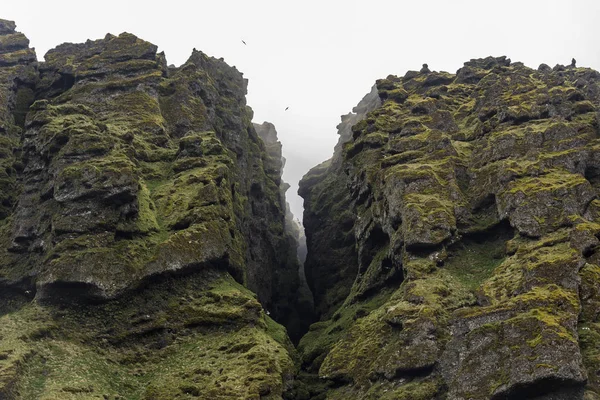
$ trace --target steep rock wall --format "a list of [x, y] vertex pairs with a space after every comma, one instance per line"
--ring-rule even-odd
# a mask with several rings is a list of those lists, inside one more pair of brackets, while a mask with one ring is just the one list
[[33, 91], [38, 76], [37, 71], [37, 61], [35, 53], [29, 46], [29, 40], [22, 34], [15, 31], [16, 26], [13, 22], [2, 20], [0, 24], [0, 104], [3, 104], [0, 108], [0, 222], [9, 215], [18, 195], [17, 172], [21, 166], [17, 161], [19, 149], [19, 141], [28, 107], [33, 102]]
[[305, 271], [308, 283], [314, 296], [315, 310], [319, 317], [330, 317], [345, 299], [356, 276], [357, 266], [352, 229], [356, 215], [351, 206], [352, 200], [347, 188], [350, 184], [343, 163], [342, 146], [351, 139], [351, 127], [365, 117], [367, 113], [380, 105], [380, 101], [375, 85], [369, 94], [364, 97], [354, 109], [352, 113], [342, 116], [342, 121], [337, 127], [340, 137], [332, 158], [309, 171], [300, 183], [299, 193], [305, 200], [304, 222], [308, 252], [305, 264]]
[[[284, 229], [285, 234], [280, 238], [276, 238], [282, 242], [277, 245], [281, 261], [289, 265], [273, 265], [273, 274], [278, 276], [279, 282], [297, 282], [297, 287], [284, 287], [275, 305], [277, 311], [278, 321], [286, 326], [289, 335], [293, 342], [297, 343], [308, 328], [313, 319], [313, 306], [312, 295], [307, 286], [298, 251], [302, 238], [302, 227], [296, 222], [284, 195], [291, 186], [280, 178], [286, 161], [282, 154], [282, 145], [278, 138], [277, 131], [274, 125], [268, 121], [261, 124], [253, 124], [256, 131], [265, 144], [269, 159], [266, 165], [267, 173], [272, 174], [279, 186], [281, 198], [281, 209], [285, 210]], [[290, 274], [295, 273], [294, 277], [282, 275], [286, 272]]]
[[2, 205], [0, 232], [0, 398], [82, 399], [87, 398], [169, 399], [210, 398], [281, 398], [295, 374], [294, 351], [285, 331], [266, 314], [283, 319], [294, 312], [299, 275], [294, 247], [285, 234], [285, 202], [280, 191], [281, 165], [277, 166], [251, 123], [252, 111], [246, 104], [246, 80], [235, 68], [195, 50], [187, 62], [179, 68], [169, 68], [156, 46], [126, 33], [80, 44], [63, 44], [48, 52], [39, 67], [24, 35], [15, 32], [13, 22], [0, 21], [0, 74], [4, 79], [0, 89], [2, 157]]
[[[352, 127], [352, 138], [344, 145], [337, 170], [330, 166], [335, 160], [310, 170], [301, 183], [309, 252], [307, 264], [321, 318], [300, 342], [304, 368], [329, 381], [326, 398], [397, 399], [584, 399], [599, 399], [597, 306], [599, 233], [598, 192], [600, 73], [586, 68], [541, 65], [536, 71], [504, 57], [468, 61], [456, 74], [412, 70], [403, 77], [390, 76], [376, 83], [383, 104]], [[329, 236], [328, 252], [318, 244]]]

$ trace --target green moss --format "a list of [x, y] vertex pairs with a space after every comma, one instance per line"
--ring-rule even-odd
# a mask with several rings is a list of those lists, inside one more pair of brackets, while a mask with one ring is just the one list
[[308, 333], [303, 337], [298, 346], [298, 350], [302, 355], [302, 364], [310, 371], [318, 371], [323, 361], [331, 349], [335, 344], [345, 333], [355, 321], [367, 316], [370, 312], [378, 308], [386, 301], [390, 294], [388, 291], [382, 290], [376, 295], [370, 298], [350, 304], [343, 305], [334, 315], [332, 319], [312, 324]]
[[[108, 242], [101, 241], [102, 237], [88, 237], [84, 236], [76, 239], [66, 239], [56, 246], [48, 262], [48, 266], [52, 272], [48, 277], [54, 280], [59, 280], [86, 282], [93, 281], [101, 288], [107, 290], [109, 295], [115, 290], [121, 290], [129, 284], [142, 270], [146, 263], [152, 259], [154, 251], [150, 251], [155, 237], [126, 241]], [[80, 247], [82, 243], [86, 243], [86, 238], [90, 239], [95, 247]], [[118, 279], [119, 285], [111, 283]], [[159, 241], [163, 236], [156, 235]]]
[[465, 240], [462, 241], [450, 250], [451, 255], [444, 264], [444, 269], [448, 271], [467, 287], [472, 290], [476, 290], [484, 281], [490, 277], [495, 269], [503, 262], [506, 257], [505, 252], [505, 241], [509, 238], [500, 236], [489, 241]]
[[[598, 370], [600, 367], [600, 353], [599, 349], [600, 339], [600, 325], [597, 323], [591, 323], [587, 322], [578, 326], [579, 342], [582, 354], [583, 362], [588, 372]], [[600, 394], [600, 379], [595, 375], [590, 374], [588, 388], [596, 394]]]
[[444, 160], [439, 162], [432, 163], [424, 162], [406, 163], [395, 165], [394, 167], [387, 169], [385, 177], [387, 181], [392, 175], [396, 175], [407, 183], [421, 179], [426, 179], [437, 185], [444, 186], [448, 186], [448, 181], [445, 179], [447, 175], [447, 169], [449, 165], [448, 161]]
[[391, 327], [382, 321], [380, 317], [382, 310], [379, 309], [374, 311], [364, 318], [360, 319], [349, 328], [341, 340], [334, 345], [325, 358], [319, 370], [319, 375], [322, 377], [335, 380], [352, 381], [359, 383], [366, 381], [373, 364], [377, 360], [372, 356], [378, 353], [381, 348], [385, 346], [387, 337], [391, 334]]
[[116, 182], [124, 177], [131, 178], [135, 167], [131, 161], [122, 155], [118, 155], [113, 158], [88, 161], [69, 165], [62, 170], [57, 178], [57, 185], [60, 189], [61, 185], [77, 186], [84, 187], [93, 184], [91, 190], [102, 190], [105, 184], [113, 178]]
[[10, 390], [9, 395], [14, 395], [12, 382], [14, 382], [24, 373], [23, 364], [35, 354], [35, 348], [30, 342], [30, 338], [43, 337], [47, 335], [51, 330], [53, 326], [52, 322], [47, 313], [35, 306], [28, 306], [20, 310], [20, 312], [8, 314], [1, 316], [0, 332], [2, 339], [0, 343], [0, 381], [0, 393]]
[[336, 400], [342, 400], [350, 398], [358, 398], [366, 400], [429, 400], [434, 398], [438, 395], [443, 392], [443, 385], [439, 380], [428, 378], [423, 379], [418, 379], [408, 382], [399, 384], [392, 382], [375, 382], [374, 384], [361, 388], [346, 386], [339, 388], [332, 389], [327, 392], [327, 399]]
[[283, 376], [293, 371], [293, 365], [288, 358], [286, 361], [284, 349], [276, 344], [268, 335], [246, 328], [237, 332], [224, 334], [217, 333], [204, 336], [201, 341], [183, 341], [176, 352], [167, 356], [164, 361], [164, 372], [157, 374], [145, 390], [140, 399], [157, 399], [188, 398], [196, 391], [209, 398], [230, 397], [244, 398], [261, 397], [268, 399], [275, 399], [281, 396], [284, 386]]
[[586, 183], [585, 179], [582, 175], [567, 173], [563, 171], [550, 171], [546, 174], [538, 177], [525, 177], [509, 184], [508, 192], [512, 194], [519, 192], [523, 193], [527, 196], [543, 191], [548, 191], [553, 192], [558, 190], [571, 188]]
[[[513, 376], [511, 372], [515, 365], [528, 369], [530, 374], [537, 376], [545, 376], [548, 372], [544, 370], [549, 368], [557, 372], [562, 368], [562, 362], [556, 365], [541, 362], [542, 358], [547, 361], [554, 361], [559, 359], [549, 357], [558, 345], [575, 352], [577, 342], [570, 327], [573, 322], [573, 313], [555, 309], [556, 304], [546, 303], [546, 308], [523, 308], [526, 310], [510, 318], [481, 325], [470, 331], [466, 337], [467, 347], [473, 343], [481, 343], [481, 346], [469, 347], [468, 353], [463, 356], [456, 380], [466, 376], [479, 381], [462, 381], [457, 383], [461, 394], [470, 396], [474, 398], [486, 398], [505, 390], [507, 386], [513, 385]], [[481, 357], [487, 357], [495, 360], [494, 372], [478, 373], [486, 361], [482, 361]], [[489, 313], [491, 319], [493, 322], [493, 313]], [[463, 385], [462, 382], [469, 382], [469, 385]]]
[[[399, 291], [395, 292], [390, 301], [400, 301], [401, 306], [398, 310], [396, 305], [390, 306], [387, 311], [389, 319], [394, 314], [393, 311], [396, 310], [411, 312], [417, 311], [426, 315], [447, 317], [452, 310], [473, 304], [474, 300], [473, 294], [456, 278], [447, 271], [443, 269], [436, 269], [430, 274], [420, 279], [405, 282]], [[412, 305], [407, 309], [404, 308], [406, 299], [410, 299]]]
[[596, 108], [593, 104], [593, 103], [588, 100], [583, 100], [585, 101], [580, 101], [574, 104], [573, 109], [575, 114], [582, 114], [595, 111], [597, 109]]
[[431, 258], [411, 257], [406, 257], [403, 261], [403, 267], [407, 278], [412, 279], [417, 279], [422, 278], [434, 272], [437, 268], [437, 264], [435, 260]]
[[444, 340], [445, 333], [442, 327], [446, 324], [452, 310], [474, 304], [474, 297], [464, 287], [445, 271], [440, 270], [424, 278], [404, 282], [399, 290], [394, 293], [385, 304], [358, 319], [346, 329], [345, 333], [328, 353], [319, 370], [321, 376], [334, 380], [351, 381], [360, 386], [372, 380], [374, 373], [391, 379], [399, 371], [418, 370], [429, 367], [435, 363], [438, 348], [432, 340], [413, 339], [421, 335], [426, 326], [435, 326], [437, 339]]
[[12, 50], [17, 50], [23, 48], [27, 48], [29, 44], [29, 41], [25, 35], [21, 33], [15, 33], [11, 34], [7, 34], [0, 36], [0, 49], [3, 53], [8, 52]]
[[408, 96], [408, 92], [402, 88], [398, 88], [387, 91], [387, 99], [388, 99], [397, 103], [402, 103], [406, 100]]
[[165, 226], [169, 228], [183, 226], [219, 218], [226, 220], [232, 220], [232, 195], [226, 183], [230, 173], [226, 165], [217, 162], [182, 172], [169, 181], [159, 187], [155, 187], [153, 191], [153, 197], [159, 213]]
[[[385, 256], [397, 263], [402, 259], [403, 283], [387, 302], [346, 327], [321, 364], [320, 375], [332, 379], [337, 386], [326, 395], [330, 398], [401, 398], [405, 372], [415, 369], [426, 370], [437, 363], [452, 370], [436, 349], [446, 355], [457, 347], [457, 368], [448, 384], [448, 397], [482, 399], [507, 395], [517, 385], [510, 368], [521, 368], [531, 381], [567, 376], [578, 381], [576, 334], [573, 329], [582, 306], [576, 273], [583, 263], [580, 246], [592, 254], [597, 233], [594, 195], [596, 170], [587, 169], [585, 179], [580, 162], [596, 152], [597, 123], [593, 107], [581, 98], [595, 84], [587, 77], [579, 82], [576, 69], [540, 72], [500, 59], [471, 60], [459, 74], [460, 84], [449, 74], [409, 72], [405, 78], [391, 77], [378, 81], [377, 88], [384, 103], [352, 128], [353, 137], [344, 147], [344, 158], [319, 171], [305, 204], [315, 249], [332, 226], [337, 226], [341, 212], [331, 206], [331, 191], [340, 199], [345, 192], [352, 197], [345, 204], [354, 216], [348, 242], [354, 241], [356, 249], [365, 249], [371, 224], [384, 224], [387, 232], [394, 231], [388, 247], [383, 242], [371, 252], [372, 262], [348, 288], [347, 302], [334, 317], [341, 318], [341, 311], [355, 300], [366, 280], [375, 287], [387, 281], [375, 277], [373, 267]], [[585, 319], [597, 315], [600, 302], [594, 300], [596, 273], [588, 266], [581, 275], [591, 283], [582, 294]], [[303, 350], [330, 334], [330, 321], [316, 323], [303, 342]], [[383, 133], [390, 137], [382, 148], [366, 143]], [[335, 176], [350, 189], [343, 191], [333, 186]], [[315, 270], [337, 261], [320, 258]], [[490, 229], [501, 226], [504, 234], [490, 237]], [[330, 292], [343, 293], [336, 282], [329, 285]], [[573, 353], [572, 369], [563, 364]], [[339, 260], [351, 250], [334, 254]], [[393, 92], [400, 96], [396, 102], [390, 98]], [[597, 344], [591, 339], [587, 349]], [[592, 86], [583, 89], [581, 82]], [[425, 398], [441, 395], [430, 393]]]
[[92, 93], [116, 91], [124, 91], [128, 89], [132, 89], [145, 84], [158, 83], [161, 79], [164, 73], [160, 70], [156, 70], [128, 78], [110, 80], [99, 82], [91, 82], [86, 84], [84, 89], [79, 89], [79, 91], [84, 91], [87, 93]]
[[284, 327], [277, 323], [270, 317], [266, 316], [265, 319], [268, 333], [275, 341], [284, 346], [287, 346], [289, 342], [289, 337], [288, 339], [287, 333]]
[[[142, 292], [105, 304], [55, 308], [43, 307], [33, 304], [1, 317], [0, 332], [3, 338], [0, 348], [0, 354], [9, 354], [6, 358], [0, 356], [0, 393], [9, 382], [17, 382], [11, 389], [18, 398], [72, 399], [93, 396], [138, 400], [147, 399], [190, 399], [196, 393], [212, 397], [252, 398], [262, 396], [269, 399], [281, 398], [288, 377], [295, 371], [285, 330], [267, 317], [252, 293], [222, 273], [206, 272], [183, 280], [175, 278], [151, 285]], [[200, 322], [191, 310], [212, 309], [212, 318]]]
[[188, 81], [199, 81], [206, 82], [210, 79], [204, 71], [200, 69], [182, 67], [180, 73], [171, 78], [160, 83], [159, 90], [161, 95], [159, 99], [161, 111], [174, 130], [177, 129], [177, 125], [200, 126], [204, 126], [208, 118], [208, 110], [201, 100], [193, 96], [188, 85]]
[[[572, 315], [561, 313], [557, 313], [553, 311], [546, 311], [539, 309], [532, 309], [513, 318], [509, 319], [504, 323], [509, 324], [526, 324], [530, 321], [534, 321], [538, 323], [544, 334], [555, 335], [561, 339], [565, 339], [576, 344], [577, 341], [573, 333], [565, 328], [565, 320], [571, 319]], [[547, 337], [545, 342], [548, 342]]]
[[136, 234], [146, 234], [159, 231], [159, 226], [156, 215], [156, 208], [152, 200], [150, 191], [145, 184], [140, 184], [137, 200], [138, 211], [136, 217], [133, 221], [128, 221], [121, 224], [116, 228], [122, 232], [128, 232]]
[[[116, 354], [100, 354], [92, 349], [72, 342], [56, 340], [49, 340], [39, 344], [35, 354], [27, 363], [21, 377], [21, 383], [18, 387], [18, 393], [21, 398], [43, 398], [55, 400], [62, 399], [74, 399], [96, 395], [130, 394], [135, 391], [139, 392], [144, 382], [141, 378], [138, 382], [127, 368], [111, 360]], [[132, 398], [140, 398], [134, 394]]]
[[451, 231], [455, 229], [456, 221], [454, 214], [454, 206], [452, 202], [442, 196], [435, 194], [423, 194], [411, 193], [404, 196], [404, 206], [403, 215], [405, 219], [402, 229], [409, 245], [432, 244], [438, 244], [450, 237]]
[[377, 389], [368, 391], [367, 399], [369, 395], [374, 399], [379, 398], [393, 400], [427, 400], [435, 397], [441, 390], [441, 382], [434, 380], [425, 380], [423, 381], [410, 382], [397, 388], [392, 389], [385, 387], [387, 385], [382, 385], [383, 393], [377, 391]]
[[144, 91], [136, 90], [131, 92], [114, 97], [111, 102], [107, 102], [105, 112], [113, 114], [111, 119], [105, 122], [118, 126], [121, 125], [130, 129], [132, 128], [149, 129], [156, 128], [164, 130], [165, 120], [162, 115], [157, 98]]
[[6, 53], [0, 53], [0, 63], [6, 66], [14, 66], [20, 64], [24, 64], [32, 62], [36, 60], [35, 54], [33, 50], [28, 48], [25, 48]]
[[503, 301], [515, 295], [522, 286], [534, 282], [541, 284], [553, 282], [555, 277], [562, 274], [562, 270], [567, 265], [576, 266], [578, 262], [578, 256], [576, 251], [570, 247], [568, 243], [560, 243], [547, 247], [536, 248], [532, 246], [524, 247], [515, 255], [508, 258], [498, 266], [492, 277], [483, 284], [483, 292], [489, 297], [498, 301]]
[[85, 63], [77, 68], [76, 76], [79, 81], [85, 78], [103, 78], [115, 74], [128, 74], [128, 75], [146, 72], [157, 68], [157, 64], [156, 60], [144, 59], [131, 59], [118, 62], [106, 63], [99, 69], [94, 67], [94, 63], [98, 63], [98, 59], [93, 59]]

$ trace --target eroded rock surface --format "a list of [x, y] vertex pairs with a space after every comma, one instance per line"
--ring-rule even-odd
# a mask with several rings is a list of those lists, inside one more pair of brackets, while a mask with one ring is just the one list
[[504, 58], [488, 58], [468, 61], [456, 74], [433, 72], [428, 68], [399, 77], [390, 76], [377, 82], [378, 95], [383, 102], [354, 124], [348, 142], [341, 141], [334, 159], [311, 170], [302, 180], [300, 194], [305, 197], [309, 280], [321, 318], [299, 344], [305, 368], [331, 383], [322, 393], [329, 399], [564, 399], [600, 399], [598, 352], [599, 338], [597, 297], [600, 221], [598, 195], [600, 73], [586, 68], [563, 67], [532, 69]]
[[291, 325], [297, 322], [298, 265], [295, 242], [285, 231], [285, 200], [280, 189], [282, 162], [272, 157], [269, 144], [260, 139], [251, 122], [252, 112], [245, 100], [247, 82], [235, 68], [195, 50], [180, 68], [167, 67], [164, 55], [154, 45], [127, 33], [80, 44], [63, 44], [48, 52], [39, 64], [24, 35], [15, 32], [15, 23], [2, 20], [0, 24], [0, 219], [0, 399], [169, 399], [280, 398], [290, 387], [296, 371], [295, 352], [284, 328], [273, 321], [272, 317]]
[[301, 233], [292, 220], [283, 195], [289, 186], [281, 180], [281, 147], [273, 124], [254, 125], [245, 98], [247, 82], [237, 70], [196, 50], [182, 67], [170, 67], [155, 45], [126, 33], [80, 44], [63, 44], [48, 52], [41, 63], [13, 22], [0, 19], [0, 399], [390, 399], [399, 400], [600, 399], [600, 123], [600, 73], [586, 68], [541, 65], [536, 71], [502, 57], [470, 60], [454, 75], [429, 67], [380, 80], [338, 127], [340, 138], [332, 159], [310, 170], [299, 186], [306, 205], [307, 287], [303, 287], [296, 250]]
[[16, 26], [13, 21], [0, 20], [0, 106], [0, 159], [0, 221], [4, 220], [10, 213], [18, 195], [17, 175], [18, 171], [22, 167], [18, 161], [19, 141], [28, 107], [33, 101], [33, 90], [38, 79], [36, 54], [34, 50], [29, 48], [29, 40], [21, 33], [15, 31]]

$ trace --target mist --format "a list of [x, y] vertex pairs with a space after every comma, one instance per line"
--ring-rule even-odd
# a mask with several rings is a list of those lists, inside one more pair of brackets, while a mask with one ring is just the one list
[[569, 64], [574, 57], [578, 65], [600, 69], [600, 55], [598, 51], [600, 3], [592, 0], [559, 1], [547, 0], [490, 2], [469, 0], [452, 1], [432, 0], [426, 2], [374, 0], [370, 1], [233, 1], [169, 1], [120, 1], [108, 0], [91, 7], [75, 1], [36, 1], [3, 1], [0, 17], [17, 21], [17, 30], [26, 34], [40, 59], [50, 49], [64, 42], [81, 42], [104, 37], [106, 33], [130, 32], [159, 46], [159, 51], [165, 51], [168, 64], [183, 64], [195, 48], [237, 67], [249, 81], [248, 104], [254, 109], [254, 122], [269, 121], [275, 123], [287, 162], [283, 178], [292, 185], [287, 194], [293, 213], [300, 219], [302, 212], [302, 200], [296, 194], [298, 180], [312, 167], [330, 157], [337, 139], [336, 128], [342, 114], [348, 113], [377, 80], [391, 74], [403, 75], [407, 70], [418, 70], [424, 62], [433, 70], [454, 72], [471, 58], [505, 55], [528, 66]]

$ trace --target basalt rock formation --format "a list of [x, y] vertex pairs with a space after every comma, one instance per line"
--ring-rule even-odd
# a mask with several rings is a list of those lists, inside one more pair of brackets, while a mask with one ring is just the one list
[[252, 113], [245, 100], [247, 82], [235, 68], [195, 50], [187, 62], [179, 68], [169, 67], [156, 46], [127, 33], [81, 44], [63, 44], [48, 52], [39, 64], [24, 35], [15, 31], [15, 23], [0, 20], [0, 385], [0, 399], [239, 399], [281, 399], [296, 375], [295, 352], [284, 328], [270, 318], [295, 326], [299, 282], [295, 243], [285, 229], [285, 204], [281, 184], [281, 159], [276, 160], [251, 123]]
[[376, 108], [381, 104], [375, 85], [369, 94], [365, 96], [353, 110], [353, 112], [342, 117], [342, 121], [337, 127], [340, 138], [333, 157], [311, 170], [300, 183], [299, 193], [305, 200], [304, 224], [310, 246], [305, 264], [306, 277], [313, 293], [317, 316], [328, 319], [347, 297], [358, 270], [354, 235], [352, 231], [355, 216], [351, 207], [352, 197], [347, 189], [351, 184], [343, 167], [342, 145], [352, 138], [352, 126], [365, 118], [368, 112]]
[[454, 74], [434, 71], [429, 67], [380, 80], [338, 127], [340, 139], [332, 158], [311, 170], [299, 185], [305, 201], [306, 282], [299, 266], [298, 239], [303, 237], [285, 202], [282, 149], [272, 123], [254, 124], [245, 99], [247, 82], [235, 68], [195, 50], [182, 67], [169, 66], [155, 45], [126, 33], [80, 44], [63, 44], [47, 53], [42, 63], [11, 21], [0, 20], [0, 399], [86, 400], [247, 399], [378, 399], [401, 400], [600, 399], [600, 73], [586, 68], [541, 65], [536, 71], [502, 57], [471, 60]]
[[366, 98], [360, 103], [368, 113], [351, 127], [351, 135], [342, 135], [333, 159], [312, 169], [301, 181], [299, 193], [304, 197], [308, 255], [306, 271], [320, 321], [312, 325], [299, 344], [303, 368], [321, 380], [321, 398], [334, 399], [587, 399], [600, 399], [600, 321], [599, 317], [600, 291], [600, 73], [587, 68], [541, 66], [537, 71], [504, 58], [471, 59], [455, 74], [424, 69], [376, 81], [381, 105]]

